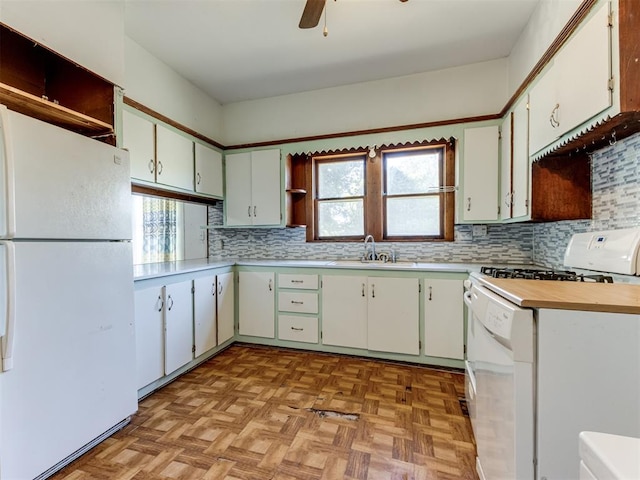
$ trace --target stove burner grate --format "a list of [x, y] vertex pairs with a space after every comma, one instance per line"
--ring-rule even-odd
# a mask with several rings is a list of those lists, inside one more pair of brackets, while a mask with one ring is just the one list
[[525, 268], [511, 268], [484, 266], [480, 268], [482, 273], [495, 278], [506, 278], [525, 279], [544, 280], [563, 281], [584, 282], [613, 283], [613, 278], [610, 276], [597, 274], [591, 275], [579, 274], [573, 271], [565, 270], [560, 270]]

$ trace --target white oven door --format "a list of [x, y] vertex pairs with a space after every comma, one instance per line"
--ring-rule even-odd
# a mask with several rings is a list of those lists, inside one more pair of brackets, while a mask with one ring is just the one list
[[[467, 332], [472, 334], [467, 338], [472, 355], [471, 369], [475, 385], [475, 398], [473, 427], [476, 439], [478, 472], [482, 480], [500, 480], [507, 479], [532, 480], [534, 473], [533, 462], [534, 446], [533, 427], [534, 421], [533, 398], [533, 363], [517, 361], [518, 355], [505, 344], [515, 345], [515, 349], [522, 341], [510, 338], [509, 342], [499, 341], [499, 337], [488, 329], [480, 319], [489, 314], [494, 315], [497, 308], [508, 314], [514, 313], [504, 309], [514, 309], [519, 311], [514, 317], [514, 321], [521, 321], [523, 310], [514, 305], [504, 306], [504, 299], [500, 299], [499, 303], [492, 301], [493, 293], [475, 289], [473, 293], [485, 297], [479, 302], [473, 302], [469, 319], [472, 324]], [[524, 315], [525, 321], [532, 322], [532, 315]], [[520, 332], [520, 328], [514, 328], [513, 332]]]

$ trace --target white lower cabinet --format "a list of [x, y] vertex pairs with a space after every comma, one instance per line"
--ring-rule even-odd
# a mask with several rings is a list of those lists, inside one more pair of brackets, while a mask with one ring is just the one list
[[241, 271], [239, 275], [239, 297], [239, 334], [243, 335], [268, 338], [275, 338], [275, 272]]
[[160, 378], [164, 375], [164, 325], [163, 321], [164, 309], [164, 301], [162, 287], [155, 286], [134, 291], [135, 317], [136, 355], [137, 389], [141, 388]]
[[218, 274], [216, 279], [217, 289], [217, 316], [218, 338], [218, 344], [220, 345], [234, 337], [235, 299], [234, 301], [235, 291], [233, 279], [235, 277], [233, 272], [226, 273]]
[[193, 315], [192, 292], [192, 280], [183, 281], [164, 286], [165, 296], [165, 375], [170, 374], [193, 359]]
[[318, 321], [317, 317], [305, 316], [299, 316], [283, 314], [279, 314], [278, 319], [278, 338], [284, 340], [308, 343], [318, 343]]
[[322, 344], [368, 349], [376, 351], [419, 355], [419, 280], [415, 278], [402, 278], [325, 275], [322, 281]]
[[459, 279], [425, 279], [423, 296], [424, 308], [424, 354], [430, 356], [464, 360], [463, 316], [463, 305], [462, 301], [463, 291], [463, 281]]
[[135, 288], [135, 319], [137, 388], [140, 389], [176, 371], [234, 336], [235, 301], [234, 297], [233, 272], [215, 274], [207, 272], [205, 276], [194, 275], [177, 281], [167, 276], [165, 285], [159, 285], [157, 280], [150, 280], [151, 286], [138, 288], [143, 282]]
[[415, 278], [405, 278], [369, 277], [368, 282], [369, 291], [368, 306], [367, 346], [369, 350], [416, 355], [419, 355], [420, 346], [419, 335], [419, 280]]
[[322, 279], [322, 343], [327, 345], [367, 349], [367, 278], [363, 276], [341, 276], [325, 275]]
[[196, 278], [193, 282], [193, 305], [195, 357], [199, 356], [217, 345], [216, 302], [217, 292], [216, 275], [206, 276], [207, 277]]

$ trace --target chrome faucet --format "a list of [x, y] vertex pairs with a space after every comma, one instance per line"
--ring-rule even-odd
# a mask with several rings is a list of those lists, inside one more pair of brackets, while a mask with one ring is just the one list
[[377, 257], [375, 249], [375, 241], [372, 235], [366, 235], [365, 239], [364, 240], [364, 253], [363, 260], [366, 261], [368, 260], [368, 255], [367, 244], [370, 239], [371, 241], [371, 259], [372, 261], [376, 261]]

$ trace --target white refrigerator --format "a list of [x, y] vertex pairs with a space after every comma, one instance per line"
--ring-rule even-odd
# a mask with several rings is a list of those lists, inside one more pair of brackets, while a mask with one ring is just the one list
[[11, 111], [0, 104], [0, 329], [2, 368], [0, 374], [0, 480], [27, 480], [46, 477], [90, 447], [123, 426], [137, 409], [131, 235], [131, 202], [128, 152]]

